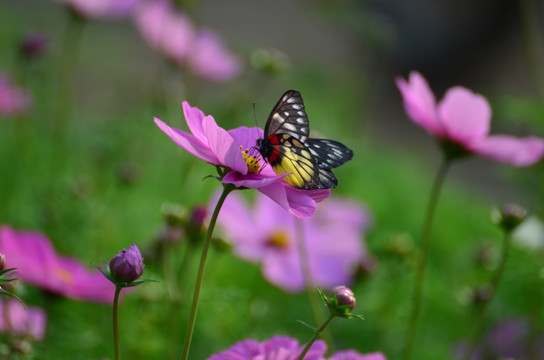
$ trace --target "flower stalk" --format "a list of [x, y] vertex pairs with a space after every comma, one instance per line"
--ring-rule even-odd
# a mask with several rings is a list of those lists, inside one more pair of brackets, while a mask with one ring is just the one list
[[297, 359], [298, 360], [303, 360], [305, 355], [306, 355], [312, 345], [319, 337], [323, 331], [335, 316], [332, 312], [329, 316], [318, 329], [315, 330], [313, 335], [311, 339], [310, 339], [301, 353]]
[[414, 285], [414, 292], [411, 310], [408, 323], [408, 329], [406, 334], [402, 356], [403, 360], [410, 360], [418, 320], [421, 306], [421, 300], [427, 259], [433, 220], [436, 207], [442, 186], [451, 162], [451, 160], [445, 157], [436, 175], [429, 201], [421, 239], [420, 250], [417, 262], [416, 279]]
[[184, 346], [181, 358], [183, 360], [187, 360], [188, 358], [189, 352], [195, 325], [199, 302], [199, 298], [203, 280], [203, 278], [207, 256], [211, 242], [213, 231], [221, 208], [228, 194], [235, 189], [235, 186], [230, 184], [224, 184], [223, 191], [217, 203], [213, 213], [207, 230], [196, 280], [193, 296], [190, 315], [185, 337]]
[[502, 278], [511, 247], [511, 234], [524, 220], [526, 216], [526, 210], [516, 205], [509, 204], [503, 207], [494, 221], [504, 230], [504, 235], [499, 264], [491, 280], [489, 297], [487, 297], [480, 308], [477, 316], [475, 332], [468, 348], [465, 359], [471, 359], [478, 343], [481, 338], [485, 328], [485, 320], [487, 309], [497, 291], [500, 282]]
[[119, 342], [118, 319], [118, 303], [120, 292], [123, 287], [124, 286], [116, 285], [116, 289], [113, 302], [113, 332], [114, 352], [114, 356], [115, 360], [120, 360], [120, 350]]

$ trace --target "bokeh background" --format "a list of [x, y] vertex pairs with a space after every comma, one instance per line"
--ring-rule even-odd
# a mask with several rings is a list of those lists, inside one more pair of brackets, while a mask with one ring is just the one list
[[[126, 296], [121, 309], [121, 342], [125, 359], [177, 359], [182, 343], [188, 303], [170, 299], [160, 264], [152, 254], [164, 220], [161, 210], [165, 203], [177, 203], [187, 209], [206, 204], [219, 185], [206, 177], [216, 170], [173, 145], [153, 123], [154, 115], [176, 128], [185, 129], [180, 101], [186, 100], [214, 117], [221, 127], [264, 126], [270, 110], [285, 89], [301, 91], [314, 133], [343, 142], [355, 151], [354, 160], [335, 171], [340, 184], [332, 194], [362, 202], [372, 213], [373, 225], [364, 240], [377, 264], [352, 285], [358, 300], [357, 311], [365, 315], [366, 322], [336, 320], [331, 327], [336, 349], [354, 348], [362, 352], [382, 351], [391, 359], [399, 358], [411, 296], [415, 255], [431, 184], [441, 156], [435, 141], [406, 117], [394, 79], [417, 69], [427, 78], [438, 98], [451, 86], [463, 85], [487, 97], [493, 109], [493, 133], [544, 135], [544, 2], [535, 0], [385, 1], [248, 1], [184, 1], [181, 8], [196, 24], [214, 29], [244, 66], [240, 74], [229, 81], [211, 82], [171, 63], [143, 40], [131, 17], [113, 20], [85, 19], [73, 55], [66, 64], [65, 43], [76, 30], [70, 26], [69, 6], [52, 1], [4, 0], [0, 2], [0, 68], [32, 93], [33, 106], [25, 116], [0, 121], [0, 222], [18, 229], [32, 229], [46, 233], [60, 253], [75, 256], [86, 264], [97, 263], [134, 242], [143, 250], [147, 266], [145, 277], [162, 280], [157, 284], [145, 284]], [[489, 221], [492, 207], [512, 201], [525, 206], [534, 217], [531, 244], [514, 245], [502, 285], [488, 313], [488, 329], [506, 319], [521, 318], [530, 326], [531, 349], [527, 359], [541, 359], [544, 329], [544, 240], [540, 216], [544, 215], [544, 165], [518, 169], [474, 157], [453, 166], [437, 210], [423, 309], [414, 359], [454, 359], [456, 346], [468, 337], [477, 303], [477, 290], [488, 282], [495, 266], [502, 233]], [[202, 359], [244, 338], [266, 339], [275, 334], [288, 334], [304, 342], [312, 333], [295, 320], [312, 321], [306, 294], [289, 294], [263, 280], [258, 266], [243, 262], [218, 247], [211, 253], [191, 358]], [[36, 359], [88, 359], [111, 358], [110, 307], [58, 298], [28, 286], [18, 289], [26, 302], [46, 308], [49, 319], [46, 340], [33, 344]], [[23, 36], [36, 32], [47, 36], [47, 48], [41, 56], [23, 65], [17, 49]], [[198, 258], [196, 254], [183, 278], [182, 293], [191, 290]], [[176, 263], [187, 251], [183, 242], [173, 246], [167, 261]], [[269, 54], [274, 72], [262, 67], [262, 54]], [[59, 131], [59, 106], [66, 114]], [[69, 80], [63, 93], [63, 75]]]

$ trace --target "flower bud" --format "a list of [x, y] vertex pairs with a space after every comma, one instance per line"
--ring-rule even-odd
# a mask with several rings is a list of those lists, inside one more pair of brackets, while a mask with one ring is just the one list
[[188, 219], [187, 224], [187, 234], [189, 239], [192, 243], [196, 243], [202, 240], [202, 234], [204, 227], [204, 221], [207, 215], [207, 211], [205, 207], [199, 206], [195, 206], [191, 212]]
[[0, 254], [0, 271], [2, 271], [6, 269], [7, 265], [6, 259], [4, 254]]
[[109, 263], [109, 266], [112, 278], [116, 281], [121, 282], [131, 282], [137, 279], [142, 275], [144, 268], [143, 259], [139, 249], [135, 244], [132, 244], [128, 250], [124, 249], [112, 258]]
[[184, 224], [184, 222], [187, 216], [187, 211], [185, 208], [178, 204], [163, 203], [160, 209], [166, 223], [170, 225], [180, 225]]
[[333, 289], [330, 299], [327, 303], [330, 313], [338, 316], [345, 317], [349, 317], [351, 312], [354, 308], [356, 304], [356, 300], [352, 290], [345, 286], [338, 286]]
[[29, 33], [22, 38], [19, 45], [19, 50], [22, 55], [27, 58], [36, 58], [40, 56], [47, 50], [48, 44], [48, 37], [41, 33]]
[[339, 307], [340, 306], [349, 306], [349, 311], [353, 310], [356, 304], [356, 300], [352, 290], [349, 288], [345, 286], [338, 286], [333, 289], [333, 297], [335, 294], [337, 299]]
[[257, 49], [251, 53], [250, 58], [250, 62], [253, 67], [258, 70], [271, 75], [277, 75], [286, 72], [290, 67], [290, 61], [288, 56], [284, 53], [278, 50], [274, 49]]
[[527, 211], [522, 207], [518, 205], [514, 204], [504, 204], [500, 209], [493, 212], [492, 217], [493, 222], [504, 229], [505, 231], [509, 232], [513, 230], [521, 224], [525, 219], [527, 215]]

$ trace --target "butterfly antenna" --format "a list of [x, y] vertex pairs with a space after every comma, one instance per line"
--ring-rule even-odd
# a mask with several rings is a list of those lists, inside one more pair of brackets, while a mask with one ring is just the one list
[[253, 112], [255, 125], [258, 127], [259, 126], [257, 122], [256, 115], [256, 105], [254, 101], [252, 104], [252, 106]]

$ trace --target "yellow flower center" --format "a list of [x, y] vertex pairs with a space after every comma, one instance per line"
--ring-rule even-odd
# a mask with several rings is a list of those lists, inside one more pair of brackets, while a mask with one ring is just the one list
[[73, 275], [68, 271], [62, 268], [58, 267], [54, 268], [53, 272], [56, 277], [62, 281], [67, 284], [72, 284], [73, 282]]
[[272, 247], [278, 249], [283, 250], [288, 248], [290, 243], [288, 234], [284, 231], [276, 231], [269, 236], [267, 240], [267, 244]]
[[244, 151], [242, 145], [240, 145], [241, 152], [244, 159], [245, 160], [248, 167], [248, 172], [251, 173], [257, 174], [260, 172], [261, 168], [260, 160], [261, 158], [258, 154], [258, 152], [254, 152], [254, 148], [246, 148]]

